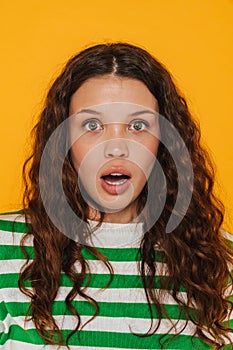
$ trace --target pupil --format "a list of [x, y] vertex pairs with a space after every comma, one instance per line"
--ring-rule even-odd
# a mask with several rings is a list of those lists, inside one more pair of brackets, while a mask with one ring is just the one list
[[97, 126], [96, 122], [90, 122], [89, 126], [91, 130], [95, 130], [97, 127]]
[[142, 123], [138, 122], [137, 123], [136, 122], [134, 127], [136, 130], [140, 130], [141, 128], [141, 124]]

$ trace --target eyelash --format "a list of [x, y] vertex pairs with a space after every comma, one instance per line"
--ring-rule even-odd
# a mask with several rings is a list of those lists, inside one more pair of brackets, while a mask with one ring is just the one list
[[102, 124], [99, 120], [95, 119], [89, 119], [82, 123], [82, 127], [86, 128], [88, 131], [94, 131], [99, 130], [99, 128], [97, 129], [92, 130], [88, 128], [88, 124], [95, 122], [97, 125], [98, 123], [100, 127], [101, 125], [101, 129], [103, 125]]
[[[99, 120], [95, 119], [89, 119], [82, 123], [82, 127], [86, 128], [89, 131], [95, 131], [99, 130], [103, 128], [103, 125]], [[129, 123], [129, 130], [137, 131], [141, 131], [147, 129], [149, 127], [149, 123], [144, 120], [134, 120]], [[131, 129], [131, 126], [136, 123], [140, 123], [144, 125], [144, 126], [141, 130]], [[93, 122], [99, 125], [100, 126], [92, 130], [88, 128], [88, 125]]]
[[130, 125], [131, 127], [133, 124], [140, 123], [144, 125], [144, 128], [140, 130], [133, 129], [135, 130], [133, 131], [141, 131], [147, 129], [149, 127], [149, 123], [144, 120], [135, 120], [131, 122]]

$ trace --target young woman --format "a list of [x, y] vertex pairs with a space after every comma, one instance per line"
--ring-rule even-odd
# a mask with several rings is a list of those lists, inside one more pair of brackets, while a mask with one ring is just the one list
[[24, 166], [25, 191], [23, 212], [3, 215], [0, 222], [1, 246], [0, 255], [2, 260], [0, 280], [1, 294], [1, 349], [95, 349], [233, 349], [231, 310], [232, 279], [231, 272], [232, 260], [231, 235], [222, 230], [223, 206], [213, 193], [214, 173], [209, 157], [200, 144], [200, 132], [189, 111], [186, 103], [164, 66], [143, 49], [124, 43], [98, 45], [87, 49], [70, 59], [63, 71], [50, 88], [44, 107], [34, 131], [35, 135], [33, 153]]

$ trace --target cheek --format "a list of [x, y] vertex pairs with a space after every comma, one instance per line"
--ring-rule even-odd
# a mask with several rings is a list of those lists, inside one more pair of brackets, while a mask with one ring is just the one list
[[153, 136], [149, 136], [147, 139], [147, 141], [142, 145], [145, 147], [145, 151], [142, 153], [140, 166], [142, 174], [141, 179], [143, 179], [146, 181], [147, 181], [150, 175], [154, 165], [156, 158], [159, 145], [159, 139]]
[[158, 149], [159, 145], [159, 139], [157, 139], [157, 138], [153, 136], [153, 137], [151, 136], [150, 138], [149, 136], [145, 144], [144, 145], [152, 154], [156, 156], [157, 154]]
[[70, 150], [71, 154], [71, 158], [75, 168], [78, 172], [81, 163], [83, 160], [85, 156], [88, 152], [89, 149], [84, 144], [77, 141], [72, 146]]
[[72, 161], [74, 166], [76, 170], [79, 174], [81, 176], [91, 176], [92, 174], [96, 174], [97, 171], [99, 167], [103, 164], [104, 160], [103, 153], [103, 147], [97, 143], [90, 142], [90, 140], [79, 140], [77, 141], [71, 146], [70, 151]]

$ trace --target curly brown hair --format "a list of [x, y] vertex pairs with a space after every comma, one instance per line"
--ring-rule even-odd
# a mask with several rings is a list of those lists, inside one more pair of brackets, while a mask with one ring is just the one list
[[[32, 319], [40, 335], [48, 344], [64, 344], [61, 333], [52, 315], [52, 305], [59, 288], [61, 270], [71, 279], [73, 286], [65, 301], [70, 312], [77, 317], [77, 326], [66, 339], [67, 347], [70, 338], [80, 327], [80, 315], [71, 303], [78, 294], [95, 306], [96, 311], [93, 318], [98, 314], [98, 303], [86, 294], [82, 287], [83, 281], [90, 268], [81, 253], [82, 245], [62, 234], [52, 222], [46, 212], [41, 196], [39, 182], [40, 161], [48, 139], [60, 124], [69, 117], [69, 108], [71, 97], [86, 80], [93, 77], [112, 74], [117, 76], [136, 79], [144, 83], [157, 100], [160, 113], [174, 126], [181, 136], [189, 152], [193, 167], [194, 178], [191, 202], [180, 224], [170, 234], [166, 233], [166, 226], [175, 205], [179, 184], [186, 188], [190, 186], [186, 164], [182, 157], [178, 161], [183, 173], [178, 183], [177, 170], [169, 150], [160, 142], [157, 159], [165, 174], [167, 190], [166, 201], [162, 212], [155, 224], [145, 233], [141, 245], [141, 254], [140, 271], [151, 315], [151, 327], [147, 334], [155, 333], [159, 325], [154, 326], [151, 304], [155, 305], [161, 318], [163, 308], [158, 291], [154, 287], [156, 268], [154, 253], [155, 245], [164, 252], [164, 262], [168, 266], [169, 278], [165, 280], [161, 279], [161, 289], [170, 290], [174, 300], [185, 308], [186, 319], [192, 321], [196, 327], [195, 335], [219, 349], [223, 347], [227, 339], [233, 344], [228, 334], [233, 330], [222, 324], [233, 306], [226, 296], [226, 289], [233, 284], [229, 266], [233, 263], [232, 250], [226, 243], [221, 232], [224, 208], [213, 192], [214, 180], [214, 169], [210, 158], [200, 143], [200, 130], [190, 113], [186, 101], [178, 90], [166, 68], [144, 49], [125, 43], [110, 43], [97, 45], [86, 49], [69, 60], [59, 77], [53, 83], [48, 93], [44, 108], [34, 129], [34, 146], [32, 156], [24, 163], [23, 174], [25, 183], [24, 202], [24, 210], [29, 231], [22, 240], [21, 245], [27, 260], [20, 273], [19, 284], [20, 290], [31, 298], [27, 319], [30, 311]], [[85, 223], [88, 219], [88, 207], [81, 194], [78, 184], [78, 176], [68, 153], [64, 161], [62, 178], [66, 199], [73, 210]], [[58, 180], [57, 167], [58, 159], [63, 157], [67, 142], [67, 135], [61, 135], [56, 144], [53, 155], [49, 161], [53, 179]], [[57, 215], [61, 222], [65, 220], [62, 199], [54, 186], [53, 194], [47, 199], [52, 207], [56, 207]], [[32, 263], [24, 248], [25, 241], [29, 235], [33, 235], [35, 255]], [[106, 258], [93, 247], [85, 247], [108, 266], [110, 277], [114, 273]], [[165, 128], [161, 127], [162, 137], [168, 140], [174, 150], [179, 152], [180, 145], [175, 142]], [[138, 213], [144, 204], [147, 194], [147, 185], [140, 195]], [[187, 301], [179, 300], [178, 293], [182, 285], [187, 292]], [[155, 201], [159, 203], [162, 186], [158, 183], [155, 189]], [[46, 183], [50, 182], [45, 171], [40, 181]], [[81, 273], [77, 274], [74, 265], [79, 260]], [[195, 303], [196, 313], [191, 313], [189, 306]], [[25, 283], [30, 278], [32, 289], [27, 289]], [[148, 220], [154, 209], [154, 206], [149, 209]], [[54, 334], [59, 334], [58, 340], [54, 341]], [[105, 219], [102, 211], [100, 223]]]

